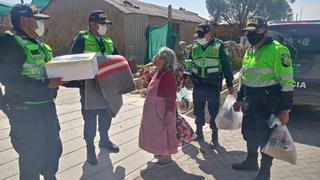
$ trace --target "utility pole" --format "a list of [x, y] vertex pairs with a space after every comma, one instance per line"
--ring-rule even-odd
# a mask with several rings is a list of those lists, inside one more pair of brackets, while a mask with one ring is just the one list
[[300, 22], [302, 19], [302, 14], [303, 6], [301, 4], [300, 17]]
[[168, 20], [171, 24], [172, 22], [172, 7], [170, 4], [168, 7]]
[[24, 4], [24, 0], [21, 0], [21, 3]]

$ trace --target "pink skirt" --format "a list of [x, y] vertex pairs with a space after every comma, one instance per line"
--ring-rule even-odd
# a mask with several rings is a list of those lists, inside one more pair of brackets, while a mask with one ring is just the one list
[[163, 124], [163, 120], [165, 115], [166, 98], [158, 97], [147, 97], [145, 100], [142, 119], [140, 128], [139, 139], [139, 147], [150, 153], [161, 155], [168, 155], [177, 153], [177, 148], [179, 143], [177, 139], [176, 122], [176, 113], [175, 109], [170, 119], [170, 123], [166, 125]]

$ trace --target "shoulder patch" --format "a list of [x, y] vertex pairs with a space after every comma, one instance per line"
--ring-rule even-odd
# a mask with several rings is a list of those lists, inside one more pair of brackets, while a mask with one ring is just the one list
[[289, 67], [291, 64], [291, 59], [288, 54], [285, 54], [281, 55], [281, 62], [284, 67]]

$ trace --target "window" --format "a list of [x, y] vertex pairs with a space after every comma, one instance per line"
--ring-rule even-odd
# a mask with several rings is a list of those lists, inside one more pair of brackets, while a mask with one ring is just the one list
[[[317, 25], [307, 24], [305, 25], [295, 25], [297, 26], [291, 25], [275, 26], [272, 27], [271, 25], [269, 34], [275, 39], [284, 44], [292, 51], [293, 50], [298, 52], [298, 54], [316, 54], [320, 52], [320, 25]], [[290, 52], [293, 53], [295, 52]]]

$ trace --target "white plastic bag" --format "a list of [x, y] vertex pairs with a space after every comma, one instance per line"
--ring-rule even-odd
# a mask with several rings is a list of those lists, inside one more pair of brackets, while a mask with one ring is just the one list
[[220, 129], [232, 130], [237, 129], [241, 127], [243, 114], [242, 112], [235, 112], [233, 108], [233, 105], [236, 101], [235, 97], [232, 95], [228, 95], [223, 105], [219, 111], [219, 112], [215, 120], [217, 128]]
[[296, 148], [294, 144], [293, 140], [288, 129], [285, 125], [281, 125], [280, 121], [276, 116], [272, 114], [268, 123], [270, 128], [272, 128], [276, 126], [272, 132], [270, 137], [266, 145], [263, 147], [262, 152], [275, 158], [294, 164], [296, 164], [297, 158]]
[[191, 101], [189, 93], [186, 87], [183, 87], [177, 94], [177, 99], [176, 103], [178, 108], [178, 112], [183, 113], [187, 111], [188, 109], [189, 111]]

